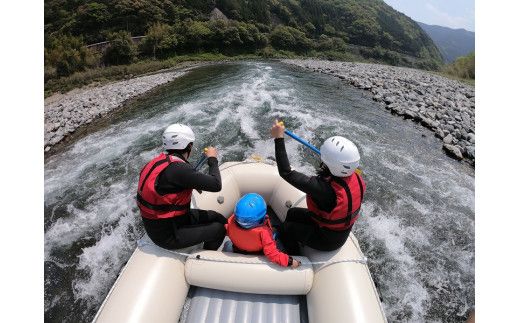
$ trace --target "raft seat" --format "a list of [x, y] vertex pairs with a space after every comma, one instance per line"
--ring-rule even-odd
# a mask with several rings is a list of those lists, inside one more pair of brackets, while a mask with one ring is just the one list
[[[269, 295], [305, 295], [311, 290], [314, 277], [312, 265], [302, 265], [295, 269], [284, 268], [270, 262], [264, 255], [245, 255], [236, 253], [220, 251], [200, 250], [192, 253], [193, 257], [189, 257], [185, 263], [185, 277], [188, 284], [196, 286], [233, 292], [250, 293]], [[298, 257], [305, 262], [310, 262], [306, 257]]]

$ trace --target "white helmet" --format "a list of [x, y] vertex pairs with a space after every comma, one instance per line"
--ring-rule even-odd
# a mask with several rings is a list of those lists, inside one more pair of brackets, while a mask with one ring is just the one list
[[333, 176], [346, 177], [352, 175], [357, 167], [359, 166], [360, 155], [356, 145], [346, 138], [339, 136], [334, 136], [325, 140], [320, 149], [321, 157], [322, 162], [328, 167]]
[[172, 124], [166, 128], [163, 134], [163, 148], [166, 150], [181, 150], [187, 147], [188, 144], [194, 142], [195, 136], [191, 128], [185, 125], [181, 124]]

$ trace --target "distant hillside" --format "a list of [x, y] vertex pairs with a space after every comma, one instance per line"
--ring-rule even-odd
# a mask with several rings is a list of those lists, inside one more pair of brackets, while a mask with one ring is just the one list
[[444, 61], [450, 63], [455, 61], [459, 57], [468, 55], [470, 53], [475, 51], [475, 33], [464, 29], [451, 29], [451, 28], [433, 25], [429, 25], [418, 22], [419, 26], [428, 34], [439, 49], [444, 59]]
[[[95, 59], [81, 46], [110, 40], [113, 48], [108, 48], [100, 62], [105, 65], [127, 64], [143, 58], [164, 58], [173, 56], [207, 52], [231, 55], [251, 53], [268, 57], [274, 53], [291, 53], [314, 56], [318, 53], [324, 53], [330, 57], [346, 57], [354, 55], [395, 65], [402, 65], [430, 69], [437, 69], [442, 62], [441, 54], [430, 38], [413, 20], [379, 0], [160, 0], [119, 1], [99, 0], [46, 0], [44, 5], [46, 66], [58, 66], [57, 75], [66, 75], [96, 63]], [[129, 36], [146, 36], [141, 43], [132, 44]], [[54, 74], [49, 68], [49, 78]]]

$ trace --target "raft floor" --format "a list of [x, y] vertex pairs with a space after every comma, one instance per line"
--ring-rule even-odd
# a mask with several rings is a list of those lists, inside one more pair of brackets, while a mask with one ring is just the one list
[[180, 321], [180, 323], [253, 323], [308, 323], [305, 296], [295, 295], [266, 295], [223, 291], [192, 286], [188, 295]]

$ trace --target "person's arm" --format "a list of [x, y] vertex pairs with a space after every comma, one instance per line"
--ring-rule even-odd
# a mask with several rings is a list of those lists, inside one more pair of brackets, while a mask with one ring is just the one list
[[287, 267], [289, 262], [289, 256], [277, 249], [275, 242], [272, 237], [272, 232], [266, 229], [262, 231], [260, 235], [263, 247], [263, 252], [266, 257], [272, 262], [277, 264], [283, 267]]
[[316, 176], [308, 176], [299, 172], [292, 170], [288, 159], [285, 147], [284, 138], [275, 138], [275, 153], [278, 170], [281, 177], [289, 183], [298, 189], [309, 195], [314, 196], [322, 196], [324, 193], [324, 189], [322, 183], [321, 184]]
[[271, 135], [274, 139], [275, 143], [275, 154], [278, 170], [281, 177], [293, 186], [311, 196], [319, 196], [323, 194], [323, 188], [316, 177], [311, 177], [291, 169], [291, 167], [286, 152], [284, 138], [284, 132], [285, 128], [282, 123], [277, 120], [276, 119], [271, 129]]
[[209, 168], [209, 173], [208, 175], [195, 171], [192, 166], [184, 163], [182, 171], [176, 172], [173, 181], [175, 185], [185, 188], [189, 188], [199, 190], [212, 192], [216, 192], [220, 191], [222, 187], [221, 180], [220, 172], [218, 166], [218, 162], [217, 158], [213, 157], [209, 157], [207, 161]]

